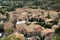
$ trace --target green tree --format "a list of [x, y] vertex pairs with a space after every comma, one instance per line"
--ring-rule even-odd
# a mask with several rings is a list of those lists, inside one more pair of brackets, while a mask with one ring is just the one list
[[[4, 37], [3, 40], [21, 40], [21, 38], [20, 37], [16, 37], [16, 35], [12, 34], [14, 35], [9, 35]], [[2, 39], [1, 38], [1, 40], [2, 40]]]
[[9, 34], [14, 32], [14, 29], [13, 28], [8, 28], [10, 29], [6, 30], [7, 34], [8, 32]]
[[59, 18], [56, 18], [53, 22], [53, 24], [58, 24]]
[[4, 25], [2, 24], [0, 24], [0, 29], [3, 29]]
[[55, 31], [56, 34], [59, 34], [60, 32], [60, 25]]

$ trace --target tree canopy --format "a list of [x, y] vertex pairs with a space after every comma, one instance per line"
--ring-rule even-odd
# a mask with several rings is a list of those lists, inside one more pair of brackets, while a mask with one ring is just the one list
[[60, 0], [0, 0], [0, 6], [4, 6], [1, 8], [0, 7], [0, 12], [3, 13], [7, 11], [11, 11], [15, 9], [15, 8], [22, 7], [22, 9], [25, 5], [26, 6], [29, 8], [39, 8], [49, 10], [51, 9], [56, 10], [60, 10]]

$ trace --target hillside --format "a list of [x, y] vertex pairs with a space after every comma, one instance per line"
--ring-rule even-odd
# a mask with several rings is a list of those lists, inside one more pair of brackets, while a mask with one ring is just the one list
[[60, 40], [60, 0], [0, 0], [0, 40]]
[[[15, 9], [16, 8], [20, 7], [21, 8], [25, 7], [26, 8], [31, 8], [35, 9], [39, 8], [47, 10], [53, 10], [60, 11], [60, 0], [0, 0], [0, 12], [3, 13], [6, 11], [11, 11]], [[1, 6], [2, 6], [2, 7], [1, 8]], [[3, 11], [2, 12], [2, 10], [3, 10]]]

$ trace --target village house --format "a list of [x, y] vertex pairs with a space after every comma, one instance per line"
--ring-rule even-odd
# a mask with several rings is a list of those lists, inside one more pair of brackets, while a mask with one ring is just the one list
[[45, 29], [41, 31], [41, 36], [42, 36], [44, 40], [51, 40], [51, 39], [54, 35], [54, 30], [50, 29]]
[[26, 37], [38, 36], [39, 37], [42, 30], [43, 30], [41, 26], [36, 24], [37, 25], [33, 24], [29, 25], [29, 26], [25, 24], [16, 24], [16, 28], [18, 32], [24, 34], [25, 38]]
[[13, 22], [15, 19], [14, 13], [13, 12], [9, 12], [9, 21]]
[[33, 35], [34, 31], [31, 27], [27, 26], [25, 27], [24, 28], [25, 32], [26, 32], [25, 36], [28, 37], [34, 36]]
[[54, 30], [58, 28], [60, 26], [57, 25], [53, 25], [52, 28]]
[[7, 12], [5, 13], [7, 21], [14, 22], [15, 18], [16, 20], [16, 14], [15, 16], [16, 12], [14, 11], [10, 11], [12, 12]]
[[28, 12], [25, 12], [21, 13], [21, 16], [23, 16], [23, 19], [26, 21], [28, 21]]
[[15, 11], [19, 14], [26, 11], [25, 10], [24, 8], [23, 8], [16, 8]]
[[16, 27], [17, 17], [16, 12], [14, 11], [10, 11], [12, 12], [7, 12], [5, 13], [7, 22], [9, 21], [13, 23], [14, 25], [14, 29]]
[[17, 16], [17, 21], [21, 20], [22, 21], [23, 20], [28, 21], [28, 13], [26, 12], [24, 12], [18, 15]]
[[37, 24], [32, 23], [28, 26], [32, 28], [31, 29], [35, 30], [34, 31], [33, 35], [36, 36], [40, 36], [42, 30], [44, 30], [41, 28], [43, 27]]
[[33, 29], [25, 24], [16, 24], [16, 28], [18, 32], [24, 34], [25, 37], [29, 37], [32, 36], [33, 31], [34, 33]]
[[16, 24], [16, 29], [19, 33], [23, 33], [24, 26], [25, 27], [27, 26], [24, 24]]
[[4, 30], [6, 35], [10, 34], [9, 30], [15, 31], [14, 30], [14, 24], [10, 22], [5, 22], [4, 25]]
[[48, 24], [52, 24], [53, 20], [54, 19], [45, 19], [45, 23]]
[[37, 33], [37, 36], [40, 36], [42, 30], [44, 30], [41, 28], [43, 27], [37, 24], [36, 23], [34, 27], [36, 28], [34, 28]]
[[[22, 19], [22, 20], [29, 20], [29, 19], [33, 20], [34, 19], [36, 21], [36, 19], [42, 18], [45, 19], [46, 16], [48, 15], [48, 12], [44, 10], [42, 11], [41, 10], [37, 10], [37, 9], [24, 9], [25, 8], [21, 9], [21, 8], [18, 8], [15, 11], [17, 17], [17, 20]], [[14, 14], [14, 12], [10, 12], [10, 14]], [[33, 15], [29, 16], [29, 14], [31, 13]], [[13, 21], [14, 17], [13, 18], [10, 17]], [[28, 11], [30, 10], [30, 13]], [[37, 11], [39, 11], [38, 13]], [[19, 12], [18, 14], [17, 12]], [[38, 15], [40, 15], [39, 17]], [[43, 13], [43, 16], [42, 16]], [[32, 18], [34, 18], [32, 19]], [[37, 13], [37, 14], [36, 13]], [[19, 17], [20, 16], [20, 17]], [[28, 18], [29, 18], [29, 19]]]
[[54, 11], [49, 11], [49, 14], [51, 19], [55, 19], [58, 18], [58, 12]]
[[[38, 10], [37, 9], [22, 9], [22, 12], [20, 12], [21, 9], [19, 8], [16, 9], [16, 12], [18, 9], [20, 16], [19, 18], [21, 17], [21, 13], [24, 19], [26, 19], [27, 18], [28, 21], [30, 19], [30, 20], [33, 20], [34, 19], [35, 21], [37, 21], [36, 19], [38, 19], [38, 15], [41, 15], [40, 12], [39, 13], [37, 12]], [[27, 17], [29, 17], [29, 19]], [[31, 15], [31, 14], [33, 14]], [[32, 18], [34, 18], [32, 19]], [[29, 10], [30, 10], [30, 11]], [[18, 14], [18, 13], [17, 13]], [[27, 15], [28, 14], [28, 15]]]
[[6, 30], [10, 28], [14, 28], [14, 24], [10, 22], [6, 22], [5, 24], [4, 22], [4, 30]]
[[16, 24], [16, 28], [18, 32], [24, 34], [25, 37], [28, 37], [32, 35], [31, 33], [33, 33], [33, 29], [32, 29], [28, 26], [25, 24]]

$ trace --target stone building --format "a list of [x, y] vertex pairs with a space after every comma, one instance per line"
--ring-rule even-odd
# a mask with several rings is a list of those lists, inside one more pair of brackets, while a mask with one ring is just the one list
[[54, 30], [58, 28], [60, 26], [57, 25], [53, 25], [52, 28]]
[[54, 30], [50, 29], [45, 29], [41, 31], [41, 35], [44, 40], [51, 40], [51, 39], [54, 35]]
[[4, 22], [4, 29], [5, 31], [11, 28], [14, 28], [14, 24], [10, 22], [6, 22], [5, 24]]

